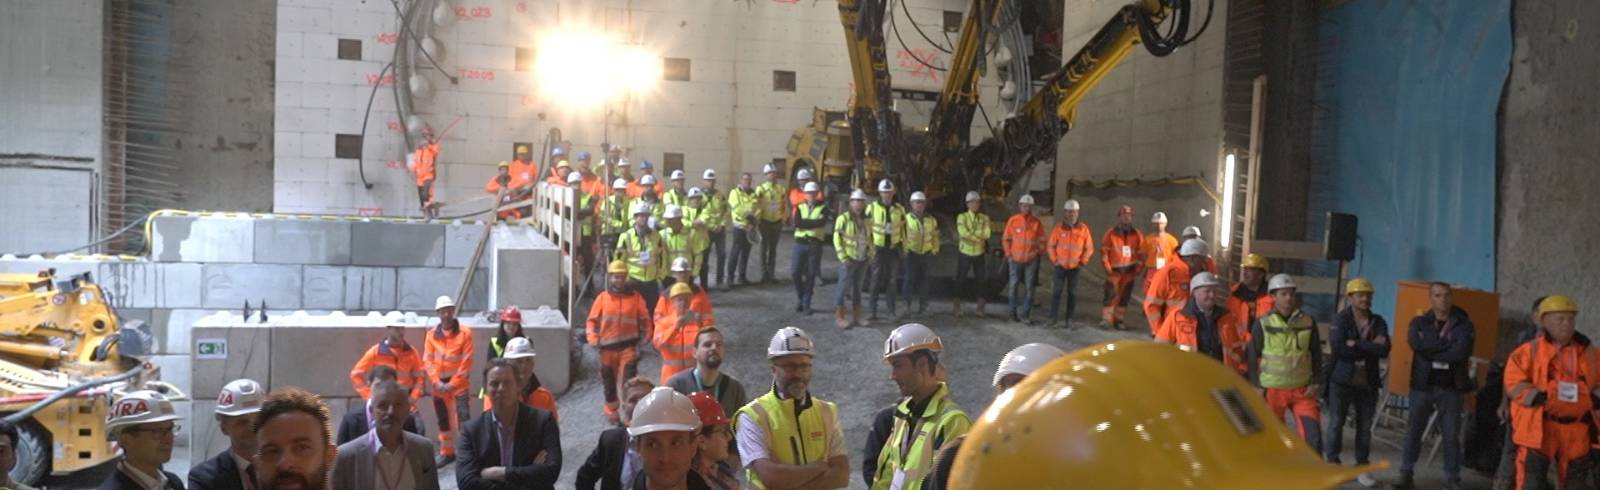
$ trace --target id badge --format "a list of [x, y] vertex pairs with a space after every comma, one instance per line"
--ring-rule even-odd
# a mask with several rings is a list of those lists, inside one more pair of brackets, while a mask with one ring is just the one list
[[1443, 362], [1433, 361], [1435, 362], [1431, 362], [1431, 368], [1437, 370], [1449, 370], [1449, 363]]
[[899, 490], [904, 488], [906, 476], [905, 471], [895, 471], [893, 475], [891, 484], [889, 488], [892, 490]]
[[1579, 391], [1577, 383], [1571, 382], [1558, 382], [1558, 400], [1562, 402], [1573, 403], [1578, 402]]
[[1125, 245], [1121, 247], [1121, 255], [1126, 258], [1132, 257], [1132, 250], [1130, 246]]
[[768, 211], [772, 212], [776, 212], [780, 211], [780, 204], [776, 202], [769, 202], [767, 206]]
[[638, 253], [638, 259], [641, 265], [649, 265], [651, 260], [651, 252], [647, 250], [643, 250]]
[[1166, 259], [1164, 258], [1157, 258], [1156, 261], [1156, 266], [1154, 266], [1158, 269], [1164, 268], [1166, 264]]

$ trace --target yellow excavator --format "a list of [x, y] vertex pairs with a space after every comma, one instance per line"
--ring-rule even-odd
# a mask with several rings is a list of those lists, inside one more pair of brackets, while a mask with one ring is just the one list
[[31, 485], [50, 474], [64, 474], [95, 467], [115, 459], [118, 450], [104, 430], [111, 399], [120, 392], [136, 389], [157, 389], [183, 397], [174, 387], [158, 381], [159, 369], [135, 357], [122, 355], [122, 341], [135, 336], [125, 334], [102, 289], [85, 273], [57, 282], [54, 269], [32, 274], [0, 274], [0, 414], [19, 428], [13, 479]]
[[900, 116], [893, 108], [891, 82], [885, 49], [884, 16], [893, 0], [839, 0], [838, 5], [852, 70], [855, 93], [843, 121], [814, 120], [812, 126], [797, 131], [789, 146], [791, 164], [813, 164], [826, 159], [822, 174], [834, 188], [873, 188], [870, 183], [887, 175], [904, 189], [924, 190], [936, 210], [959, 211], [964, 192], [979, 188], [987, 198], [1010, 197], [1036, 161], [1054, 161], [1059, 138], [1072, 127], [1076, 107], [1093, 88], [1141, 43], [1154, 56], [1165, 56], [1196, 39], [1210, 22], [1210, 10], [1196, 35], [1189, 36], [1191, 0], [1139, 0], [1122, 8], [1060, 69], [1044, 79], [1041, 87], [990, 135], [974, 147], [968, 137], [978, 103], [979, 82], [998, 43], [1002, 23], [1015, 21], [1016, 0], [971, 0], [946, 70], [946, 77], [926, 129], [901, 128]]

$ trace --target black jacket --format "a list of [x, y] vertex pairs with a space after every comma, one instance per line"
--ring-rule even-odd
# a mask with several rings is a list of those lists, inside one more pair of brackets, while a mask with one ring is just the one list
[[[1372, 389], [1381, 387], [1378, 367], [1380, 360], [1388, 357], [1392, 343], [1388, 338], [1388, 325], [1383, 317], [1375, 313], [1371, 314], [1372, 324], [1367, 335], [1363, 337], [1357, 324], [1352, 309], [1348, 307], [1336, 314], [1329, 331], [1329, 343], [1334, 361], [1329, 365], [1328, 384], [1354, 385], [1359, 363], [1365, 367], [1366, 386]], [[1381, 344], [1373, 342], [1381, 337], [1387, 340]], [[1355, 345], [1346, 345], [1353, 340]]]
[[[342, 418], [336, 433], [336, 445], [341, 445], [364, 435], [370, 432], [369, 420], [364, 408], [349, 411]], [[404, 422], [403, 430], [418, 435], [424, 435], [419, 428], [417, 416], [415, 413]]]
[[[131, 478], [118, 469], [114, 469], [111, 475], [96, 490], [143, 490], [142, 487]], [[169, 490], [185, 490], [185, 487], [180, 478], [174, 474], [165, 470], [162, 470], [167, 480], [166, 488]]]
[[[483, 469], [499, 465], [500, 451], [498, 430], [490, 412], [482, 413], [467, 422], [458, 436], [456, 470], [458, 487], [463, 490], [539, 489], [553, 489], [561, 471], [562, 457], [558, 426], [549, 412], [519, 403], [515, 430], [512, 463], [507, 469], [506, 482], [493, 482], [481, 479], [480, 474]], [[547, 453], [545, 463], [534, 463], [535, 458], [540, 451]]]
[[231, 449], [225, 449], [219, 454], [192, 468], [188, 474], [187, 485], [190, 490], [244, 490], [244, 486], [239, 477], [240, 470], [231, 454]]
[[1455, 390], [1465, 392], [1474, 389], [1475, 383], [1468, 368], [1469, 361], [1474, 345], [1475, 327], [1465, 311], [1457, 306], [1452, 308], [1444, 330], [1448, 330], [1448, 335], [1441, 336], [1441, 329], [1435, 326], [1435, 320], [1431, 311], [1427, 311], [1413, 319], [1409, 324], [1408, 340], [1414, 354], [1412, 365], [1411, 389], [1428, 389], [1429, 374], [1434, 362], [1445, 363], [1454, 381]]
[[894, 418], [898, 407], [898, 403], [884, 408], [876, 413], [868, 433], [860, 470], [863, 482], [870, 487], [876, 474], [879, 456], [882, 448], [886, 445], [893, 429]]
[[[696, 471], [689, 471], [687, 474], [686, 490], [711, 490], [711, 488], [701, 476]], [[628, 488], [630, 490], [648, 490], [647, 479], [646, 474], [642, 471], [636, 471], [631, 479]]]
[[622, 490], [624, 483], [621, 473], [626, 454], [629, 437], [625, 428], [613, 427], [602, 432], [599, 437], [598, 444], [578, 471], [576, 477], [576, 488], [580, 490], [593, 490], [598, 482], [600, 490]]

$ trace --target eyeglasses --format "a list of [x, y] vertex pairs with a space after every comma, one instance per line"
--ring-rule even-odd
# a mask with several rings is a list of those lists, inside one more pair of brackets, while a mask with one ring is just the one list
[[174, 435], [181, 429], [180, 425], [175, 424], [165, 427], [151, 427], [131, 428], [122, 430], [124, 433], [131, 432], [148, 432], [158, 436], [169, 436]]

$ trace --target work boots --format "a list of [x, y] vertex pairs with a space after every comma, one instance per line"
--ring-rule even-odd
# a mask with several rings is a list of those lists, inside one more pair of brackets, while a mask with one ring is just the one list
[[952, 301], [954, 316], [957, 318], [961, 318], [963, 317], [961, 301], [958, 299], [953, 299]]
[[845, 317], [845, 307], [841, 305], [842, 306], [836, 306], [835, 311], [835, 319], [836, 327], [842, 329], [847, 328], [850, 326]]
[[852, 326], [859, 326], [864, 327], [868, 324], [863, 319], [863, 314], [864, 310], [862, 305], [855, 305], [853, 308]]

